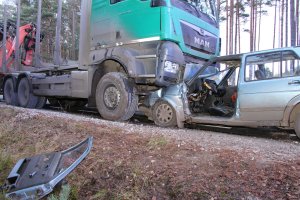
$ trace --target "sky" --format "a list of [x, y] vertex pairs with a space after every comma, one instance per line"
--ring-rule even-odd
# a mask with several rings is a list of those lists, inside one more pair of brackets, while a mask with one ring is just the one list
[[[274, 18], [275, 12], [274, 14], [274, 9], [273, 7], [271, 8], [267, 8], [268, 13], [267, 14], [262, 16], [261, 23], [261, 37], [260, 50], [272, 49], [273, 47], [273, 38], [274, 22]], [[242, 30], [241, 37], [241, 53], [244, 53], [249, 51], [250, 47], [250, 33], [248, 32], [243, 32]], [[226, 33], [226, 22], [224, 22], [220, 24], [220, 32], [223, 44], [222, 45], [221, 55], [225, 55], [226, 53], [226, 47], [225, 43]], [[249, 22], [242, 26], [241, 25], [241, 29], [246, 28], [246, 29], [250, 29], [250, 22]], [[276, 37], [275, 44], [275, 48], [278, 44], [278, 40]]]

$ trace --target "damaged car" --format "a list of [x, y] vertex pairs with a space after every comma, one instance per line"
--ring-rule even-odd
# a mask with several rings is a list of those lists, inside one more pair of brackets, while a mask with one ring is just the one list
[[[294, 129], [300, 139], [300, 47], [290, 47], [284, 48], [217, 57], [198, 67], [198, 70], [192, 75], [185, 75], [186, 77], [182, 83], [164, 88], [153, 93], [149, 99], [149, 105], [151, 108], [151, 115], [149, 116], [157, 125], [165, 127], [174, 126], [182, 127], [187, 123], [233, 126], [256, 127], [278, 127], [288, 129]], [[186, 64], [186, 69], [190, 66]], [[195, 64], [191, 67], [195, 68]]]

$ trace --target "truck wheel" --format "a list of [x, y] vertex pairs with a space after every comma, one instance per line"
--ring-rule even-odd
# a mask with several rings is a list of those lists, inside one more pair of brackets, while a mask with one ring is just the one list
[[59, 99], [59, 103], [63, 108], [63, 110], [68, 111], [69, 111], [73, 112], [78, 110], [84, 108], [87, 103], [87, 101], [83, 100], [62, 100], [60, 101]]
[[17, 93], [16, 92], [15, 93], [13, 80], [14, 79], [10, 78], [6, 80], [4, 84], [4, 88], [3, 93], [5, 101], [7, 105], [12, 105], [16, 106], [18, 103], [17, 97]]
[[38, 101], [35, 107], [35, 108], [40, 109], [44, 107], [46, 103], [47, 99], [46, 97], [38, 97]]
[[60, 105], [58, 100], [54, 98], [49, 98], [47, 99], [48, 101], [51, 106], [59, 106]]
[[155, 124], [161, 127], [173, 127], [177, 125], [176, 113], [174, 108], [167, 102], [162, 100], [158, 100], [154, 105], [152, 115]]
[[30, 83], [28, 79], [26, 78], [22, 78], [19, 83], [18, 88], [18, 92], [17, 90], [18, 96], [18, 102], [21, 107], [28, 108], [35, 108], [38, 102], [38, 97], [34, 95], [31, 91], [30, 87]]
[[299, 139], [300, 139], [300, 113], [298, 113], [296, 117], [295, 122], [294, 129], [296, 134]]
[[112, 72], [103, 76], [99, 82], [96, 89], [96, 100], [97, 108], [101, 116], [105, 119], [111, 120], [124, 121], [130, 119], [134, 114], [137, 109], [138, 103], [138, 98], [135, 92], [134, 84], [122, 73], [116, 72]]

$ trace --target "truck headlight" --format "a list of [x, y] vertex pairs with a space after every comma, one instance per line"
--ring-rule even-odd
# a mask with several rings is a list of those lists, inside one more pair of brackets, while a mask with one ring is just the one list
[[172, 61], [165, 61], [164, 66], [164, 71], [167, 72], [175, 74], [177, 74], [179, 70], [179, 64], [171, 62]]

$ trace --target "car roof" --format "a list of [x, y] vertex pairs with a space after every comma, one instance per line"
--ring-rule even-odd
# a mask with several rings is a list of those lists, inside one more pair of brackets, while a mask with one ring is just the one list
[[214, 61], [216, 62], [220, 62], [233, 61], [240, 61], [242, 58], [244, 54], [232, 54], [234, 55], [229, 55], [216, 57]]

